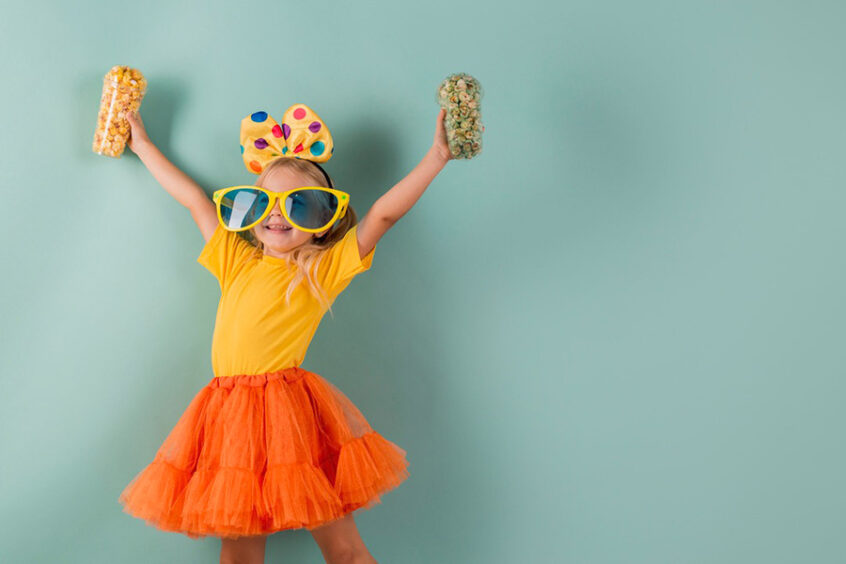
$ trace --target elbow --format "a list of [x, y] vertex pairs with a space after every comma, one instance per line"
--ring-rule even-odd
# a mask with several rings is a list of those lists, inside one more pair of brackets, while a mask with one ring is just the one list
[[385, 207], [374, 206], [373, 213], [374, 216], [379, 219], [380, 222], [392, 225], [398, 221], [402, 216], [402, 214], [398, 214], [394, 211], [389, 210], [384, 208]]

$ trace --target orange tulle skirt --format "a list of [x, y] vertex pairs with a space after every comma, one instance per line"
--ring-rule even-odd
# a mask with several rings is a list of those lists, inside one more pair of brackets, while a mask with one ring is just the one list
[[354, 404], [340, 390], [319, 375], [295, 366], [272, 373], [214, 378], [198, 392], [158, 450], [153, 461], [128, 484], [119, 497], [123, 511], [163, 530], [182, 533], [192, 538], [211, 536], [231, 538], [267, 534], [286, 529], [306, 528], [310, 530], [340, 518], [352, 512], [381, 502], [379, 495], [396, 487], [408, 477], [406, 452], [374, 431]]

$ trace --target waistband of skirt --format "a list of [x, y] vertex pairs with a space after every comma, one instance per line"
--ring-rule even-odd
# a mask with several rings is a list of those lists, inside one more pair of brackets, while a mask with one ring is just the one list
[[214, 388], [218, 387], [225, 388], [230, 388], [236, 385], [261, 386], [272, 380], [283, 379], [285, 382], [290, 383], [297, 381], [304, 377], [307, 371], [298, 366], [292, 366], [280, 370], [257, 374], [242, 374], [227, 376], [214, 376], [207, 386]]

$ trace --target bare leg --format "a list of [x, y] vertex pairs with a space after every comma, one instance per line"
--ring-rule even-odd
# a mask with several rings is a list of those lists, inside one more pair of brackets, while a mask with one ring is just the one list
[[342, 518], [310, 531], [320, 549], [327, 564], [378, 564], [366, 547], [360, 535], [351, 513]]
[[264, 564], [267, 535], [263, 536], [247, 536], [234, 539], [221, 538], [222, 544], [220, 559], [220, 564]]

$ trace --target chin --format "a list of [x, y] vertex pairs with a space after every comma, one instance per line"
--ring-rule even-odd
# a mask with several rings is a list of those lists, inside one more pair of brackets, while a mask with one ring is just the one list
[[287, 247], [281, 247], [274, 245], [269, 245], [265, 242], [264, 247], [265, 251], [269, 250], [274, 252], [277, 253], [286, 253], [290, 251], [293, 247], [293, 246], [289, 248]]

